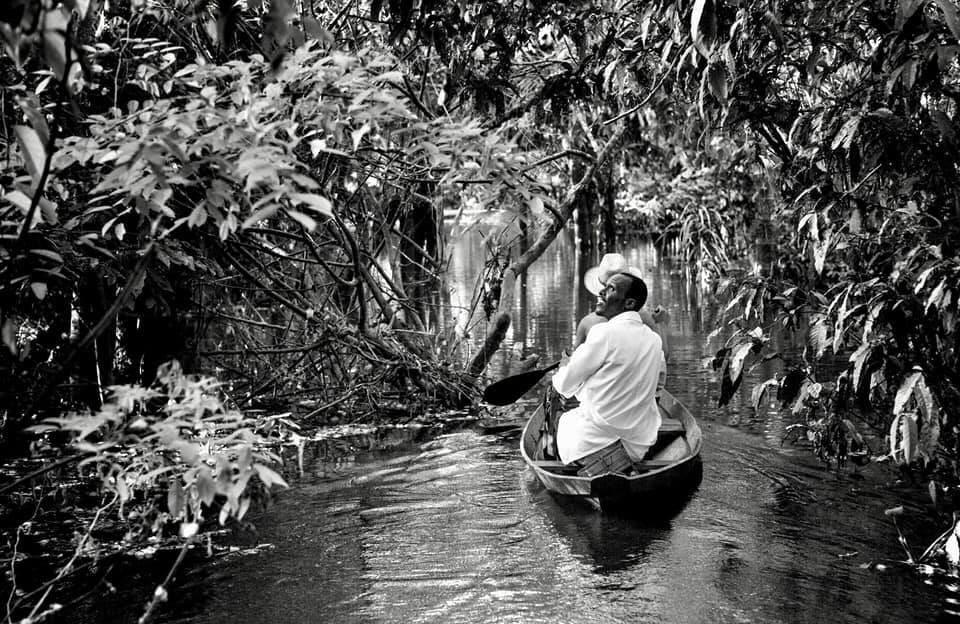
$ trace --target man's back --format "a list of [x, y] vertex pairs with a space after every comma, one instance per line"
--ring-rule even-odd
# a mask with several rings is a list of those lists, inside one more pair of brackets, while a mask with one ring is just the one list
[[662, 344], [658, 335], [642, 321], [638, 312], [630, 311], [618, 315], [606, 323], [598, 324], [591, 330], [585, 343], [575, 351], [568, 364], [554, 375], [553, 386], [564, 396], [575, 395], [589, 415], [598, 419], [616, 431], [630, 432], [629, 437], [643, 444], [653, 444], [659, 424], [659, 414], [655, 402], [659, 370], [663, 362]]

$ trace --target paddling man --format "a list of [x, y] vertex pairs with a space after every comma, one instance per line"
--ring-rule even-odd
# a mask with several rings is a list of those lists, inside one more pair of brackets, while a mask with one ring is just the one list
[[572, 463], [620, 439], [630, 458], [639, 462], [655, 442], [662, 419], [655, 399], [660, 377], [665, 367], [661, 338], [643, 321], [639, 313], [647, 298], [646, 284], [639, 276], [622, 272], [610, 276], [599, 296], [596, 312], [608, 320], [594, 326], [583, 343], [568, 357], [564, 355], [559, 369], [552, 379], [552, 386], [564, 397], [576, 396], [580, 403], [578, 407], [561, 415], [557, 428], [557, 450], [563, 463]]

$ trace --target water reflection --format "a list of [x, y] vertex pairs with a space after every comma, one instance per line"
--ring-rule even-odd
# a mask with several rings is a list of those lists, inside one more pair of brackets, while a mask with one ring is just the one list
[[[686, 498], [662, 510], [653, 510], [643, 517], [598, 513], [584, 503], [550, 495], [545, 492], [535, 500], [537, 507], [545, 514], [560, 539], [567, 544], [572, 554], [584, 563], [591, 566], [594, 573], [602, 575], [610, 575], [644, 562], [650, 546], [669, 539], [672, 520], [690, 500]], [[528, 488], [543, 489], [531, 474]]]

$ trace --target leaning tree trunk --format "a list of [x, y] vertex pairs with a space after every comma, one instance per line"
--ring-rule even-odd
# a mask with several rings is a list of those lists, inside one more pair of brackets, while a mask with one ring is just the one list
[[522, 254], [505, 269], [498, 312], [511, 314], [514, 303], [514, 291], [516, 287], [516, 278], [525, 271], [543, 254], [569, 221], [578, 203], [590, 189], [590, 182], [603, 165], [620, 145], [625, 134], [626, 126], [621, 123], [614, 131], [610, 138], [597, 154], [593, 163], [568, 193], [556, 212], [559, 217], [555, 217], [526, 252]]

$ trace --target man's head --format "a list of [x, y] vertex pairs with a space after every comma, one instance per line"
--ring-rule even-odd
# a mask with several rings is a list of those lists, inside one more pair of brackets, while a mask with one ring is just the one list
[[637, 276], [629, 273], [621, 272], [613, 275], [606, 282], [603, 289], [600, 293], [596, 309], [597, 313], [609, 319], [625, 311], [636, 311], [642, 308], [647, 298], [647, 288], [645, 282]]

